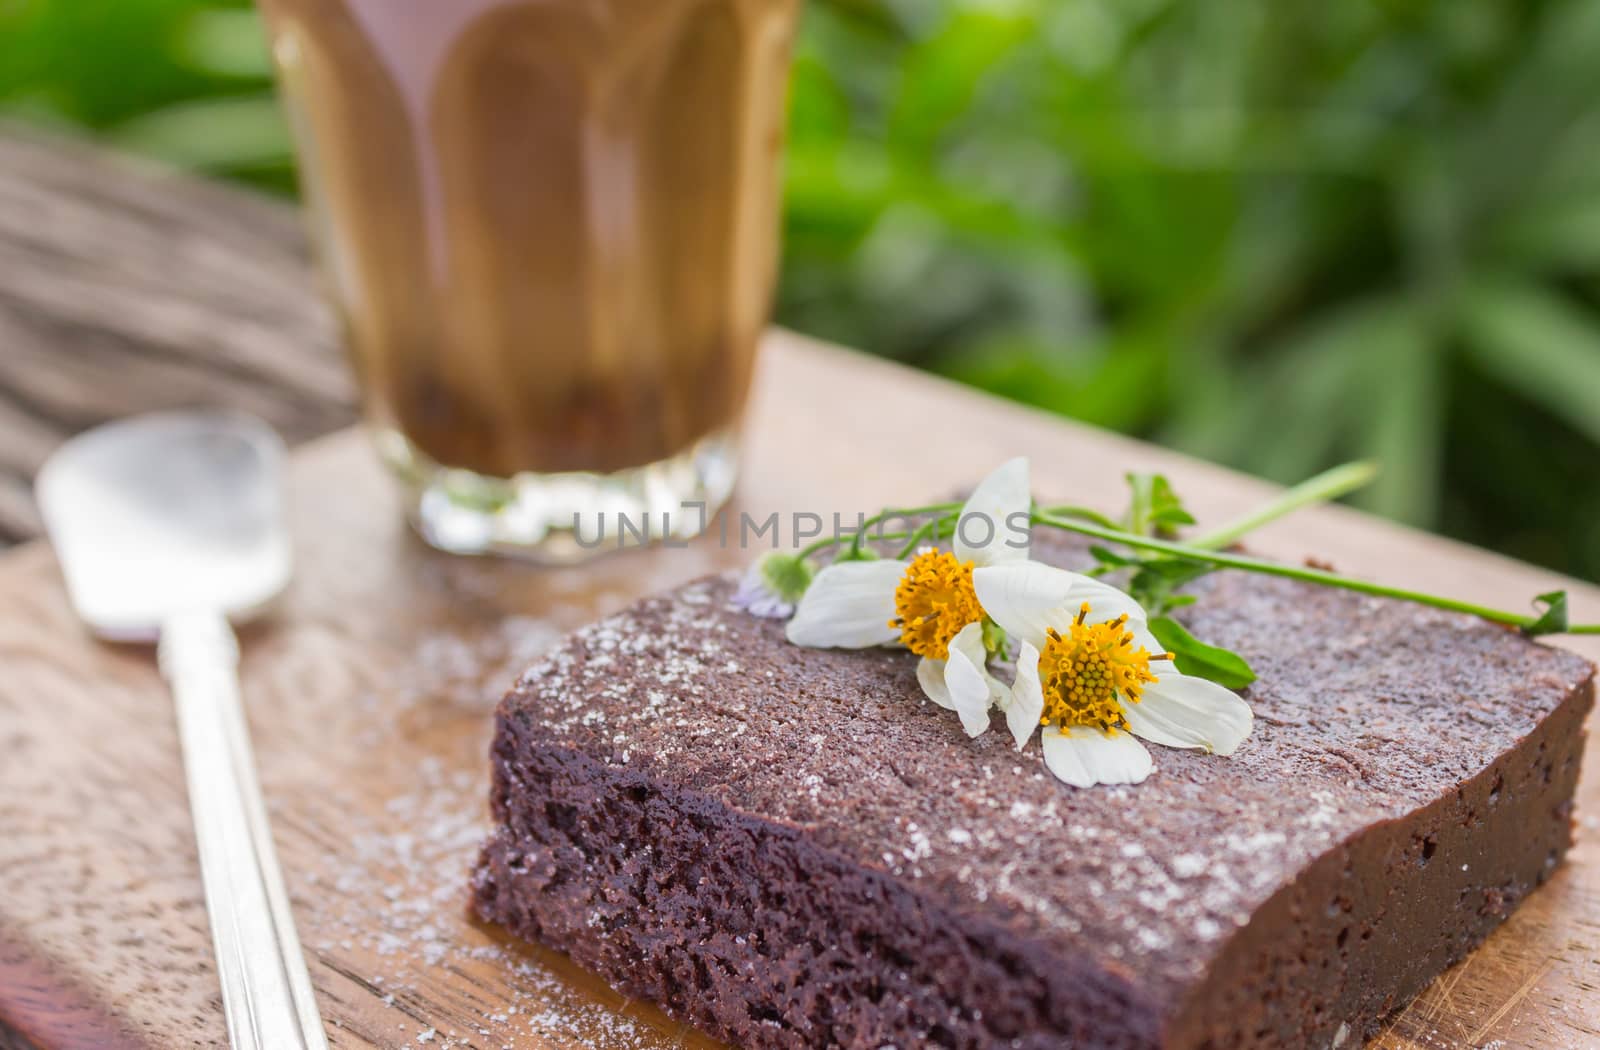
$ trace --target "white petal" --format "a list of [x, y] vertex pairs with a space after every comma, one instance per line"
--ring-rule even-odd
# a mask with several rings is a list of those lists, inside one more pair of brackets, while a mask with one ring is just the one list
[[787, 638], [794, 645], [821, 648], [862, 648], [887, 644], [899, 638], [899, 631], [888, 624], [896, 615], [894, 599], [895, 590], [905, 570], [905, 563], [891, 560], [849, 561], [827, 566], [818, 573], [805, 592], [787, 628]]
[[1173, 747], [1201, 749], [1221, 755], [1231, 755], [1252, 731], [1253, 713], [1246, 702], [1223, 686], [1201, 678], [1172, 673], [1160, 675], [1158, 681], [1145, 686], [1141, 702], [1124, 704], [1124, 712], [1131, 731], [1147, 740]]
[[944, 684], [948, 691], [952, 706], [957, 712], [968, 735], [975, 737], [987, 730], [990, 722], [989, 711], [996, 699], [997, 685], [985, 668], [986, 654], [983, 648], [980, 623], [973, 623], [962, 629], [949, 645], [949, 656], [945, 664]]
[[1137, 784], [1148, 778], [1154, 767], [1148, 751], [1130, 734], [1119, 731], [1104, 732], [1095, 728], [1075, 727], [1063, 732], [1053, 725], [1042, 731], [1042, 746], [1046, 765], [1056, 777], [1076, 787], [1089, 787], [1099, 784]]
[[1016, 666], [1016, 672], [1005, 712], [1007, 724], [1020, 751], [1039, 727], [1044, 704], [1038, 672], [1038, 650], [1025, 640], [1021, 645]]
[[951, 657], [959, 653], [963, 656], [975, 667], [983, 668], [986, 664], [988, 654], [984, 646], [981, 621], [966, 624], [951, 640], [948, 647]]
[[1048, 627], [1064, 632], [1087, 600], [1091, 607], [1090, 622], [1101, 622], [1125, 614], [1141, 626], [1147, 618], [1143, 608], [1131, 597], [1104, 582], [1030, 560], [1002, 565], [979, 567], [974, 572], [975, 591], [985, 612], [1010, 635], [1039, 647], [1044, 645]]
[[924, 657], [919, 662], [917, 669], [917, 676], [924, 693], [936, 704], [944, 708], [954, 710], [955, 706], [951, 699], [949, 688], [945, 685], [946, 660]]
[[1005, 706], [1009, 701], [1010, 689], [989, 671], [987, 662], [989, 654], [984, 644], [982, 623], [973, 623], [962, 629], [949, 645], [952, 653], [960, 653], [982, 673], [989, 693], [989, 706]]
[[[1087, 622], [1092, 623], [1110, 621], [1122, 615], [1128, 616], [1131, 627], [1137, 636], [1149, 618], [1144, 608], [1129, 594], [1103, 581], [1090, 577], [1080, 575], [1068, 601], [1072, 617], [1076, 616], [1083, 602], [1088, 602], [1091, 607]], [[1160, 650], [1160, 645], [1151, 637], [1154, 647], [1152, 651]]]
[[1003, 565], [976, 568], [973, 577], [977, 597], [986, 614], [1012, 637], [1042, 647], [1046, 638], [1045, 630], [1059, 617], [1078, 575], [1030, 560]]
[[[980, 483], [963, 506], [952, 543], [955, 554], [960, 561], [972, 561], [979, 566], [1026, 560], [1029, 550], [1026, 517], [1031, 507], [1029, 464], [1027, 457], [1017, 457], [1000, 465]], [[1022, 519], [1014, 522], [1013, 515], [1025, 515]]]

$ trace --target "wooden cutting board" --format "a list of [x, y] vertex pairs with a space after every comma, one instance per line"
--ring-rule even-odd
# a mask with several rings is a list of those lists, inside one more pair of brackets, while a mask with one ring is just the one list
[[[359, 434], [347, 431], [296, 453], [290, 487], [298, 576], [276, 616], [245, 634], [244, 691], [280, 854], [333, 1046], [654, 1048], [705, 1043], [648, 1006], [627, 1002], [553, 954], [509, 942], [467, 918], [465, 882], [486, 823], [487, 747], [493, 705], [514, 674], [563, 632], [647, 593], [751, 557], [713, 542], [611, 557], [581, 570], [546, 570], [500, 561], [456, 559], [426, 550], [400, 523], [395, 495]], [[68, 607], [50, 550], [35, 543], [0, 558], [0, 1015], [45, 1048], [159, 1048], [225, 1045], [223, 1025], [170, 705], [147, 650], [100, 645], [84, 635]], [[1016, 407], [891, 365], [777, 333], [768, 342], [750, 418], [748, 460], [735, 512], [848, 512], [948, 493], [1012, 453], [1031, 454], [1040, 495], [1117, 508], [1125, 470], [1165, 469], [1204, 521], [1219, 522], [1267, 495], [1268, 487], [1211, 466]], [[1600, 795], [1591, 746], [1577, 847], [1568, 864], [1479, 951], [1408, 1008], [1378, 1042], [1383, 1047], [1575, 1047], [1600, 1045]], [[1600, 589], [1337, 508], [1304, 512], [1257, 535], [1252, 545], [1282, 558], [1327, 557], [1342, 569], [1512, 607], [1552, 587], [1570, 587], [1579, 618], [1600, 620]], [[1600, 658], [1592, 638], [1573, 647]]]

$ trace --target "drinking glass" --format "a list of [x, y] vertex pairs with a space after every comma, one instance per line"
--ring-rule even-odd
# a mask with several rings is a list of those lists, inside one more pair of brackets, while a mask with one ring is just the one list
[[776, 272], [780, 158], [789, 53], [799, 0], [261, 0], [298, 151], [303, 190], [321, 263], [360, 382], [365, 412], [381, 453], [406, 485], [408, 514], [429, 543], [456, 552], [511, 552], [566, 562], [617, 546], [698, 532], [729, 493], [736, 473], [737, 435], [760, 334], [768, 317]]

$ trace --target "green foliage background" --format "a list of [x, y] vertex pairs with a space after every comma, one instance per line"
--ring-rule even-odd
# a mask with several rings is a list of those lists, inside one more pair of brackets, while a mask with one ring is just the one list
[[[1357, 455], [1380, 458], [1386, 473], [1362, 498], [1370, 509], [1592, 579], [1600, 579], [1600, 90], [1600, 4], [1583, 0], [808, 0], [792, 95], [781, 321], [1025, 401], [1286, 481]], [[171, 0], [0, 0], [0, 109], [37, 120], [87, 127], [122, 146], [291, 193], [291, 163], [255, 16], [242, 4]]]

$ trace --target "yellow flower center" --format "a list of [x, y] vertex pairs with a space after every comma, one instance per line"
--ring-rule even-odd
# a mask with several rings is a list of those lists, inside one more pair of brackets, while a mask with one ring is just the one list
[[911, 561], [896, 589], [895, 598], [896, 617], [888, 624], [899, 629], [901, 643], [918, 656], [947, 659], [950, 641], [967, 625], [981, 620], [984, 614], [973, 587], [973, 562], [959, 562], [952, 553], [929, 548], [922, 551]]
[[1124, 704], [1140, 702], [1143, 685], [1158, 680], [1149, 668], [1152, 659], [1172, 659], [1171, 653], [1152, 654], [1142, 646], [1135, 647], [1135, 637], [1126, 629], [1127, 615], [1099, 624], [1085, 624], [1091, 606], [1085, 602], [1065, 635], [1051, 628], [1039, 660], [1039, 673], [1044, 702], [1041, 725], [1086, 726], [1104, 729], [1125, 728]]

